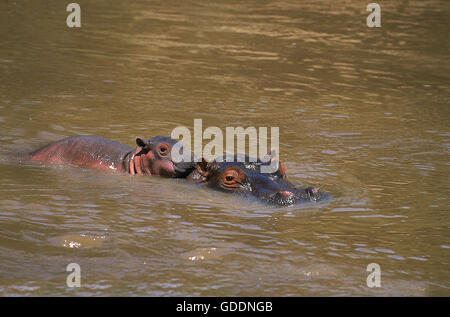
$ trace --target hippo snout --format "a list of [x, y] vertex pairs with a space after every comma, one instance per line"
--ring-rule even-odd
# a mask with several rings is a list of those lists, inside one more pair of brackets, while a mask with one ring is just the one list
[[305, 189], [305, 190], [307, 194], [309, 199], [314, 202], [318, 201], [322, 199], [322, 194], [318, 188], [312, 186]]
[[309, 187], [304, 189], [281, 190], [270, 195], [263, 195], [259, 198], [271, 204], [279, 205], [284, 207], [294, 205], [298, 203], [307, 202], [317, 202], [323, 199], [324, 195], [318, 188], [314, 187]]
[[[297, 199], [294, 194], [290, 191], [282, 190], [284, 191], [279, 191], [271, 195], [266, 198], [267, 202], [280, 206], [289, 206], [293, 205], [297, 203]], [[265, 200], [264, 197], [263, 200]]]

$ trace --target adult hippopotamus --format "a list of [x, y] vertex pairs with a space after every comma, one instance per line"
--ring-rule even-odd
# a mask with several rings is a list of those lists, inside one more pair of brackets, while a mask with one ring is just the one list
[[219, 161], [217, 159], [211, 162], [203, 161], [197, 164], [196, 169], [187, 177], [191, 183], [195, 183], [225, 192], [233, 193], [247, 197], [253, 197], [269, 204], [281, 206], [288, 206], [303, 202], [317, 202], [326, 196], [315, 187], [308, 187], [304, 189], [298, 189], [290, 182], [287, 179], [285, 168], [283, 164], [279, 162], [279, 167], [275, 173], [261, 173], [261, 166], [269, 163], [264, 163], [260, 161], [252, 162], [246, 156], [244, 162], [238, 162], [237, 156], [225, 156]]
[[59, 164], [70, 164], [99, 169], [117, 171], [132, 174], [158, 175], [168, 177], [186, 177], [195, 167], [195, 163], [188, 162], [174, 163], [171, 157], [171, 149], [178, 142], [170, 138], [159, 136], [154, 137], [146, 141], [140, 138], [136, 139], [137, 148], [132, 148], [117, 142], [94, 136], [76, 136], [57, 141], [46, 146], [29, 154], [30, 160]]

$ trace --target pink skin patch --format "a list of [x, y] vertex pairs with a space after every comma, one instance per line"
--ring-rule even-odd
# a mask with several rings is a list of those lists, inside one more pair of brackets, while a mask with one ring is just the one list
[[141, 156], [135, 156], [135, 167], [137, 174], [142, 175], [143, 173], [141, 167]]
[[143, 157], [141, 160], [141, 167], [145, 173], [145, 174], [152, 175], [151, 171], [150, 170], [150, 159], [149, 161], [148, 157]]
[[134, 159], [133, 157], [131, 160], [130, 158], [129, 167], [129, 171], [131, 175], [135, 175]]
[[[147, 174], [148, 175], [152, 175], [151, 170], [150, 172], [151, 166], [151, 162], [153, 158], [153, 155], [150, 151], [149, 153], [135, 156], [130, 160], [129, 166], [129, 170], [131, 175], [135, 175], [136, 173], [139, 175]], [[136, 150], [135, 154], [138, 154], [141, 150], [142, 149], [138, 147]]]
[[130, 160], [130, 164], [129, 169], [131, 176], [136, 174], [141, 175], [147, 174], [148, 175], [176, 175], [175, 168], [172, 162], [167, 160], [158, 160], [154, 161], [154, 156], [150, 151], [149, 153], [136, 156]]
[[282, 191], [278, 192], [282, 195], [287, 196], [290, 197], [288, 196], [293, 196], [293, 193], [288, 191]]
[[172, 162], [167, 160], [164, 160], [162, 161], [159, 160], [152, 163], [151, 170], [153, 174], [160, 175], [164, 174], [167, 175], [171, 175], [175, 174], [175, 168]]

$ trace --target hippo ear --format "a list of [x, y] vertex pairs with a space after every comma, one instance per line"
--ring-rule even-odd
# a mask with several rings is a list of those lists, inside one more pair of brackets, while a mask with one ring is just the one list
[[275, 172], [280, 174], [282, 178], [282, 179], [287, 180], [286, 169], [283, 163], [281, 163], [279, 159], [277, 154], [278, 154], [275, 149], [272, 149], [268, 154], [270, 158], [270, 164], [274, 164], [274, 165], [278, 163], [278, 168]]
[[276, 160], [278, 158], [278, 154], [276, 150], [277, 149], [271, 149], [271, 150], [268, 154], [270, 157], [271, 162], [272, 160]]
[[144, 141], [144, 140], [140, 138], [136, 138], [136, 142], [137, 146], [136, 151], [136, 155], [141, 154], [141, 153], [143, 150], [147, 150], [148, 152], [149, 144]]
[[285, 166], [284, 165], [283, 163], [279, 162], [279, 169], [278, 169], [280, 172], [283, 179], [287, 179]]
[[[268, 159], [269, 167], [270, 167], [269, 171], [265, 171], [268, 173], [274, 173], [280, 170], [280, 164], [278, 154], [279, 153], [275, 150], [277, 149], [271, 149], [271, 151], [265, 156], [269, 158]], [[264, 166], [263, 168], [265, 168]]]
[[146, 142], [140, 138], [136, 138], [136, 143], [138, 147], [145, 148], [143, 147], [147, 146]]
[[210, 167], [210, 163], [208, 163], [202, 156], [202, 161], [197, 164], [197, 170], [203, 177], [207, 177], [209, 168]]

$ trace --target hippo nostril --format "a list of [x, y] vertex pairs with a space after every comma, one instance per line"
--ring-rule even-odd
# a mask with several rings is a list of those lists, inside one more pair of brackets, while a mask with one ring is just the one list
[[295, 204], [297, 200], [294, 194], [290, 191], [277, 191], [269, 200], [269, 201], [276, 204], [280, 206], [289, 206]]
[[315, 187], [308, 187], [306, 190], [307, 193], [309, 198], [313, 201], [317, 201], [321, 199], [322, 197], [321, 193], [319, 188]]
[[314, 194], [318, 192], [317, 188], [316, 188], [312, 186], [308, 187], [305, 189], [306, 192], [310, 194]]

